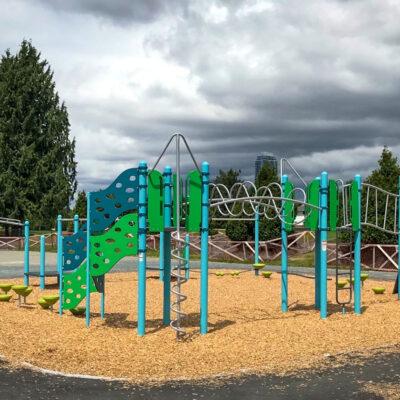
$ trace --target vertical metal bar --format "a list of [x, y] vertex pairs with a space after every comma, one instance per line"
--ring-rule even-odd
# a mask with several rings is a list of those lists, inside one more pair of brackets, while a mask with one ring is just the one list
[[146, 228], [147, 206], [147, 200], [146, 196], [147, 188], [147, 163], [142, 160], [139, 164], [139, 216], [138, 220], [139, 224], [139, 246], [138, 251], [139, 255], [138, 272], [138, 335], [142, 337], [145, 333], [146, 314]]
[[163, 202], [164, 206], [164, 213], [163, 211], [164, 219], [163, 250], [163, 265], [164, 269], [163, 292], [163, 325], [170, 325], [170, 301], [171, 279], [171, 232], [172, 200], [171, 192], [172, 180], [172, 171], [170, 166], [166, 166], [164, 170], [163, 180], [164, 200]]
[[61, 316], [63, 312], [63, 249], [62, 220], [62, 216], [58, 214], [57, 221], [57, 265], [59, 285], [59, 315]]
[[320, 243], [321, 245], [320, 238], [320, 231], [318, 227], [315, 233], [315, 247], [314, 251], [315, 273], [315, 309], [319, 310], [320, 308], [320, 278], [321, 280], [320, 273], [320, 254], [321, 248]]
[[30, 271], [29, 258], [29, 246], [30, 228], [30, 224], [28, 220], [26, 220], [24, 224], [24, 285], [27, 286], [29, 285], [29, 269]]
[[164, 279], [164, 233], [162, 230], [159, 235], [159, 277], [162, 282]]
[[399, 176], [398, 185], [398, 193], [397, 220], [397, 225], [398, 245], [397, 249], [398, 253], [398, 263], [397, 286], [398, 290], [397, 292], [399, 301], [400, 299], [400, 178]]
[[[180, 193], [181, 189], [180, 184], [180, 174], [181, 176], [180, 169], [180, 135], [176, 133], [176, 190], [175, 197], [176, 219], [176, 228], [178, 243], [179, 243], [180, 235]], [[178, 251], [177, 255], [179, 256], [179, 244], [177, 246], [178, 247]]]
[[190, 236], [191, 235], [187, 234], [185, 236], [185, 255], [184, 253], [185, 259], [185, 279], [189, 279], [190, 275]]
[[89, 327], [90, 325], [90, 265], [91, 261], [90, 256], [90, 252], [91, 222], [91, 193], [87, 191], [87, 220], [86, 255], [86, 316], [86, 326]]
[[44, 235], [40, 235], [40, 260], [39, 279], [40, 283], [39, 284], [40, 289], [43, 290], [45, 287], [45, 240], [46, 240]]
[[[282, 312], [288, 312], [288, 256], [287, 239], [287, 235], [285, 219], [285, 203], [286, 202], [282, 201], [282, 210], [281, 233], [282, 250], [281, 253], [281, 308]], [[288, 180], [288, 176], [284, 174], [281, 178], [281, 184], [284, 193], [285, 190], [285, 186]]]
[[[259, 261], [259, 218], [258, 205], [255, 212], [255, 222], [254, 226], [255, 234], [254, 233], [255, 238], [255, 242], [254, 244], [255, 248], [254, 255], [254, 262], [256, 265]], [[259, 269], [257, 268], [255, 268], [255, 275], [259, 276]]]
[[102, 285], [102, 291], [100, 294], [100, 315], [101, 319], [104, 319], [105, 317], [105, 273], [102, 277], [101, 275]]
[[[314, 281], [315, 289], [315, 309], [319, 310], [320, 308], [321, 301], [320, 295], [321, 297], [321, 256], [320, 258], [321, 252], [321, 243], [320, 226], [319, 222], [321, 217], [319, 215], [319, 219], [315, 233], [315, 247], [314, 251], [315, 273], [315, 283]], [[321, 194], [319, 189], [318, 206], [322, 205], [321, 204]], [[318, 180], [320, 186], [321, 178], [317, 176], [316, 180]]]
[[76, 234], [79, 230], [79, 215], [75, 214], [74, 217], [73, 225], [74, 233]]
[[354, 178], [357, 184], [358, 190], [357, 203], [358, 201], [359, 214], [358, 229], [354, 233], [354, 310], [356, 314], [361, 314], [361, 176], [357, 174]]
[[321, 206], [320, 215], [320, 241], [321, 245], [320, 254], [320, 317], [324, 320], [327, 316], [327, 245], [328, 223], [328, 187], [329, 181], [327, 172], [322, 172], [321, 174], [320, 197], [321, 201], [320, 208]]
[[207, 162], [203, 162], [201, 171], [202, 181], [202, 202], [201, 225], [201, 276], [200, 289], [201, 293], [200, 304], [200, 334], [206, 334], [208, 330], [208, 238], [209, 228], [208, 224], [209, 212], [209, 165]]
[[368, 212], [369, 198], [370, 186], [367, 186], [366, 202], [365, 213], [364, 222], [365, 224], [368, 220]]

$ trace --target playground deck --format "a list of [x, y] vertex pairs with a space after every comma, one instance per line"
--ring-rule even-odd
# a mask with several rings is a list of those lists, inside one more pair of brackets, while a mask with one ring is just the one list
[[[56, 312], [41, 310], [36, 304], [39, 293], [36, 279], [31, 279], [36, 289], [28, 298], [28, 306], [18, 308], [16, 303], [0, 303], [0, 353], [13, 362], [28, 362], [40, 367], [71, 373], [129, 378], [139, 382], [161, 381], [175, 379], [196, 379], [219, 375], [237, 375], [251, 373], [288, 372], [301, 368], [314, 367], [329, 355], [358, 351], [370, 353], [371, 349], [399, 344], [400, 310], [396, 296], [391, 294], [394, 282], [365, 281], [363, 292], [363, 315], [357, 316], [350, 312], [342, 315], [340, 307], [329, 303], [329, 318], [323, 321], [314, 307], [314, 280], [296, 276], [289, 277], [289, 312], [283, 315], [280, 310], [280, 275], [275, 273], [268, 279], [257, 277], [251, 272], [242, 272], [238, 277], [210, 275], [210, 306], [209, 310], [210, 334], [201, 337], [198, 332], [199, 286], [198, 272], [192, 272], [191, 280], [182, 288], [188, 296], [183, 308], [188, 314], [187, 324], [188, 340], [178, 344], [172, 329], [162, 327], [162, 285], [156, 276], [147, 278], [147, 335], [139, 338], [136, 333], [137, 279], [135, 273], [118, 273], [107, 276], [106, 287], [106, 317], [103, 322], [99, 317], [99, 296], [93, 294], [92, 325], [89, 329], [85, 328], [84, 319], [67, 313], [61, 319]], [[332, 302], [335, 296], [334, 281], [328, 281], [328, 297]], [[386, 293], [379, 296], [373, 294], [371, 288], [378, 285], [386, 287]], [[55, 285], [48, 293], [58, 293]]]

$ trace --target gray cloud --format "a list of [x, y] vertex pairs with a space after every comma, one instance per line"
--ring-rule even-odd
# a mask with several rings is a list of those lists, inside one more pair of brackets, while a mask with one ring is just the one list
[[[400, 119], [400, 5], [394, 1], [343, 1], [311, 0], [305, 5], [295, 0], [271, 1], [137, 1], [42, 1], [42, 9], [29, 8], [30, 3], [20, 0], [21, 9], [11, 10], [14, 18], [22, 21], [19, 29], [3, 39], [0, 16], [0, 43], [3, 48], [12, 47], [24, 36], [31, 37], [54, 68], [58, 87], [69, 108], [73, 134], [77, 136], [79, 178], [82, 186], [92, 189], [110, 180], [124, 168], [135, 165], [141, 158], [153, 163], [172, 133], [177, 131], [186, 135], [199, 161], [209, 160], [213, 172], [231, 167], [241, 169], [244, 176], [252, 177], [254, 159], [261, 151], [271, 151], [278, 157], [290, 157], [307, 179], [316, 175], [324, 169], [336, 176], [349, 177], [358, 172], [365, 176], [373, 168], [383, 145], [389, 145], [399, 155]], [[190, 160], [185, 156], [184, 169], [192, 168]], [[161, 165], [174, 162], [171, 153]], [[104, 27], [99, 18], [114, 22]], [[19, 18], [25, 8], [29, 19]], [[86, 25], [87, 15], [95, 17]]]
[[170, 0], [166, 1], [162, 0], [105, 0], [70, 0], [66, 1], [60, 0], [39, 0], [45, 5], [53, 8], [56, 10], [61, 10], [79, 14], [87, 14], [113, 21], [118, 24], [137, 23], [149, 23], [154, 21], [164, 15], [178, 16], [184, 14], [186, 7], [186, 2], [183, 0]]

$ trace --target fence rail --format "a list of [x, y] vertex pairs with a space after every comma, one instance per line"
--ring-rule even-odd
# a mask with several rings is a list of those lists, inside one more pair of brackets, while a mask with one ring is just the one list
[[[222, 235], [209, 239], [209, 255], [210, 259], [245, 262], [253, 261], [255, 252], [255, 241], [231, 241]], [[397, 254], [398, 256], [398, 246], [387, 244], [366, 244], [361, 247], [361, 263], [364, 268], [373, 270], [384, 271], [393, 271], [398, 269]], [[314, 250], [315, 246], [315, 238], [313, 232], [307, 231], [303, 231], [292, 234], [288, 236], [288, 249], [292, 255], [296, 254], [303, 254]], [[281, 254], [281, 239], [278, 238], [267, 241], [259, 241], [259, 253], [260, 261], [270, 261], [277, 260]], [[23, 250], [24, 237], [0, 237], [0, 250]], [[340, 245], [339, 252], [339, 260], [343, 265], [347, 265], [354, 261], [354, 253], [348, 244]], [[159, 250], [159, 235], [149, 235], [147, 238], [147, 248], [157, 251]], [[190, 246], [193, 254], [200, 253], [200, 237], [196, 235], [191, 235], [190, 242]], [[333, 265], [336, 261], [336, 249], [334, 244], [328, 244], [328, 264]], [[57, 233], [50, 233], [45, 235], [46, 241], [46, 245], [56, 248], [57, 240]], [[38, 246], [40, 241], [40, 235], [32, 235], [30, 238], [30, 249], [34, 248]]]

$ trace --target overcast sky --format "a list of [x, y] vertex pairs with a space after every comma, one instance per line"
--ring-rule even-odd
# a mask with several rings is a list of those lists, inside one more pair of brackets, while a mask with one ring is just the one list
[[317, 175], [324, 169], [336, 177], [348, 177], [360, 172], [364, 176], [374, 168], [382, 146], [386, 144], [399, 156], [400, 148], [400, 0], [322, 1], [271, 1], [99, 0], [0, 0], [0, 49], [16, 51], [22, 39], [30, 39], [54, 69], [57, 88], [69, 111], [72, 136], [76, 137], [80, 188], [92, 189], [105, 184], [125, 168], [135, 166], [142, 158], [152, 165], [173, 132], [180, 132], [186, 136], [197, 159], [209, 161], [214, 175], [219, 168], [240, 168], [244, 176], [253, 177], [255, 155], [263, 151], [289, 158], [306, 178]]

